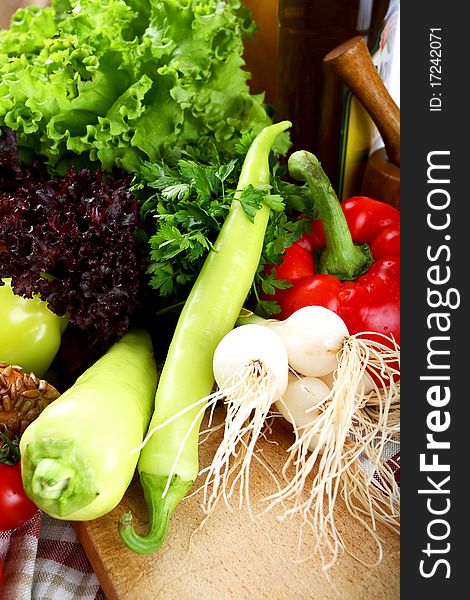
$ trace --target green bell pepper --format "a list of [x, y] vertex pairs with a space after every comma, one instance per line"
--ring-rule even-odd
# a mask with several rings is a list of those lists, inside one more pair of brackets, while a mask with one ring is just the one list
[[29, 299], [14, 294], [10, 279], [3, 279], [4, 285], [0, 286], [0, 361], [21, 366], [25, 372], [34, 372], [38, 377], [42, 377], [50, 366], [59, 348], [62, 335], [68, 323], [67, 318], [58, 316], [49, 310], [46, 303], [37, 296]]

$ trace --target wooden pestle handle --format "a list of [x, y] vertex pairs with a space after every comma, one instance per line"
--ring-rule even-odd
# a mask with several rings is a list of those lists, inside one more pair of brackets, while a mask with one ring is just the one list
[[400, 166], [400, 110], [389, 93], [377, 71], [363, 37], [357, 36], [332, 49], [324, 58], [324, 62], [332, 66], [335, 72], [347, 85], [365, 107], [381, 134], [389, 160], [396, 166]]

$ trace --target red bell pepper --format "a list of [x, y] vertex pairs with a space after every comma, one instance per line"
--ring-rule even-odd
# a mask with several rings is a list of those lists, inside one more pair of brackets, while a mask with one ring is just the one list
[[346, 324], [350, 333], [377, 332], [393, 336], [396, 342], [400, 342], [400, 212], [386, 203], [360, 196], [349, 198], [340, 204], [318, 160], [309, 152], [301, 151], [293, 154], [289, 161], [289, 171], [294, 178], [307, 182], [312, 191], [320, 220], [312, 221], [312, 231], [288, 249], [280, 266], [275, 267], [277, 279], [284, 279], [293, 284], [290, 288], [276, 291], [275, 297], [281, 309], [279, 318], [284, 319], [300, 308], [307, 305], [322, 305], [339, 314]]

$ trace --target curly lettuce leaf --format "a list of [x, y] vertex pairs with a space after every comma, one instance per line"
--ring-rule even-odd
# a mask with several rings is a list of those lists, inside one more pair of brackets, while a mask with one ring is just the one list
[[100, 165], [109, 170], [117, 167], [130, 172], [136, 172], [144, 161], [154, 161], [170, 156], [176, 147], [184, 148], [188, 144], [205, 144], [208, 139], [215, 139], [222, 149], [229, 151], [244, 133], [257, 132], [270, 122], [262, 95], [250, 95], [248, 83], [249, 73], [243, 69], [243, 38], [252, 34], [255, 24], [239, 0], [52, 0], [51, 7], [40, 9], [36, 7], [17, 10], [9, 30], [0, 32], [0, 127], [4, 125], [15, 131], [21, 157], [26, 160], [32, 154], [42, 155], [51, 169], [63, 173], [70, 163]]

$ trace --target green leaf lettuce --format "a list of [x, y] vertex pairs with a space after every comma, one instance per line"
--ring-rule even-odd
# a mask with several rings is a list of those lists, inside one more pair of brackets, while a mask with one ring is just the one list
[[51, 168], [63, 173], [70, 162], [101, 165], [110, 170], [116, 166], [131, 172], [136, 172], [143, 161], [156, 161], [189, 144], [204, 144], [206, 139], [215, 139], [220, 148], [229, 150], [245, 134], [255, 133], [270, 122], [261, 95], [250, 95], [248, 84], [249, 73], [243, 69], [243, 39], [254, 32], [254, 22], [239, 0], [53, 0], [50, 7], [41, 9], [34, 7], [18, 10], [12, 20], [10, 29], [0, 32], [0, 126], [6, 125], [16, 132], [21, 156], [26, 159], [32, 152], [42, 155]]

